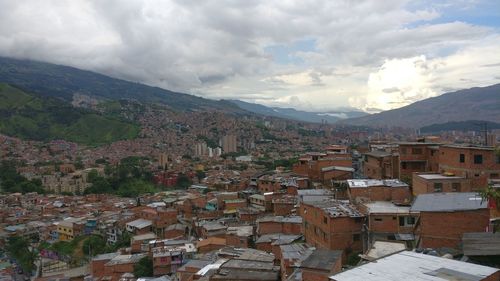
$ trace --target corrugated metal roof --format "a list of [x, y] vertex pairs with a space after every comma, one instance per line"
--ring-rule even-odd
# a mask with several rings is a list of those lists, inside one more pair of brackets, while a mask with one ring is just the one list
[[418, 195], [411, 208], [410, 211], [415, 212], [437, 212], [458, 211], [462, 211], [483, 209], [487, 209], [487, 200], [483, 200], [483, 198], [477, 193], [431, 193], [429, 194], [424, 194]]
[[388, 256], [346, 271], [330, 276], [330, 280], [343, 281], [363, 281], [367, 280], [374, 281], [401, 280], [428, 281], [463, 280], [464, 281], [481, 280], [493, 274], [500, 269], [478, 265], [470, 263], [423, 254], [408, 251], [404, 251], [393, 255]]

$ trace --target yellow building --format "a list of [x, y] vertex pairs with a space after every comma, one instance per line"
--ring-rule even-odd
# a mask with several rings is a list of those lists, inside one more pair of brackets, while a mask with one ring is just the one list
[[60, 241], [70, 241], [76, 237], [76, 236], [80, 235], [83, 229], [84, 224], [81, 219], [75, 218], [68, 218], [58, 223], [57, 229], [59, 240]]

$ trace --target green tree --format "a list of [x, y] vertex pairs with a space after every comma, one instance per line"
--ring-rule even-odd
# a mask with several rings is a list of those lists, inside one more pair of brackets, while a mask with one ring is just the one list
[[87, 256], [93, 256], [104, 253], [107, 249], [106, 248], [106, 241], [100, 236], [96, 235], [92, 235], [86, 239], [83, 243], [82, 245], [82, 249], [83, 253]]
[[34, 263], [37, 255], [36, 254], [31, 247], [29, 242], [26, 238], [18, 236], [9, 237], [7, 241], [6, 250], [10, 257], [14, 258], [19, 266], [23, 269], [24, 272], [31, 273], [34, 268]]
[[153, 275], [153, 263], [152, 259], [148, 256], [145, 257], [138, 261], [138, 263], [134, 265], [134, 275], [136, 278], [145, 277], [152, 277]]
[[181, 188], [186, 189], [192, 184], [191, 180], [186, 174], [182, 173], [180, 173], [177, 178], [177, 183], [176, 185]]

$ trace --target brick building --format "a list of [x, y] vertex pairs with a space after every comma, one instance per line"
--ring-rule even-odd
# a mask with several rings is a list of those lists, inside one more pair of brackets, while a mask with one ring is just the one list
[[368, 179], [370, 180], [360, 179], [352, 179], [347, 181], [349, 195], [352, 201], [358, 198], [364, 198], [368, 199], [372, 201], [384, 201], [405, 202], [409, 203], [411, 199], [411, 195], [409, 185], [401, 181], [396, 179], [380, 180]]
[[451, 174], [423, 173], [414, 173], [412, 180], [412, 191], [413, 195], [426, 194], [424, 193], [447, 192], [473, 192], [472, 181], [461, 176], [455, 176]]
[[488, 179], [500, 179], [500, 156], [496, 154], [493, 147], [446, 145], [439, 148], [439, 172], [442, 173], [451, 174], [471, 180], [471, 188], [474, 192], [480, 190], [487, 186]]
[[307, 243], [320, 248], [335, 250], [345, 250], [345, 255], [353, 251], [363, 251], [362, 236], [362, 227], [365, 217], [355, 206], [346, 201], [331, 199], [326, 199], [321, 201], [307, 202], [301, 203], [299, 212], [303, 219], [303, 232]]
[[364, 154], [363, 165], [363, 172], [364, 176], [373, 179], [390, 179], [399, 178], [399, 154], [390, 152], [382, 151], [372, 151]]
[[411, 180], [413, 172], [437, 172], [439, 159], [439, 144], [422, 142], [402, 142], [398, 144], [399, 162], [399, 179], [407, 179]]
[[268, 217], [260, 218], [256, 221], [257, 227], [257, 234], [260, 235], [275, 233], [291, 234], [300, 235], [302, 232], [302, 225], [303, 219], [299, 216], [291, 216], [287, 217], [279, 216], [272, 216]]
[[418, 234], [417, 247], [430, 248], [448, 247], [458, 249], [464, 233], [475, 232], [485, 232], [489, 226], [490, 215], [487, 202], [480, 197], [478, 193], [434, 193], [418, 195], [411, 208], [410, 212], [420, 212], [420, 216], [416, 223], [416, 236]]
[[313, 281], [328, 281], [330, 275], [334, 274], [341, 271], [342, 267], [342, 251], [336, 250], [335, 251], [324, 249], [317, 249], [311, 254], [302, 262], [300, 267], [302, 271], [302, 280]]
[[[331, 173], [332, 170], [327, 169], [322, 171], [323, 168], [332, 167], [339, 167], [352, 168], [352, 159], [349, 153], [334, 153], [332, 152], [324, 153], [311, 152], [299, 158], [299, 162], [294, 165], [292, 170], [296, 174], [302, 176], [307, 177], [313, 181], [321, 181], [326, 178], [331, 177], [335, 174], [327, 175], [325, 178], [325, 173]], [[345, 173], [345, 171], [341, 171], [339, 172]]]
[[410, 206], [398, 206], [391, 202], [381, 201], [365, 203], [360, 205], [360, 210], [361, 210], [368, 215], [366, 226], [368, 231], [368, 235], [367, 239], [368, 245], [372, 245], [376, 240], [399, 240], [410, 241], [414, 240], [413, 230], [419, 214], [417, 213], [410, 213]]

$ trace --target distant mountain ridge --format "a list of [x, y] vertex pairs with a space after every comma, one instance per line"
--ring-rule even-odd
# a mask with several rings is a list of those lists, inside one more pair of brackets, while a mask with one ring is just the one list
[[224, 101], [219, 101], [207, 99], [187, 94], [179, 93], [155, 87], [114, 78], [104, 75], [71, 67], [35, 61], [0, 57], [0, 82], [11, 84], [27, 92], [44, 96], [60, 98], [70, 102], [74, 93], [109, 100], [130, 99], [148, 103], [162, 103], [167, 105], [176, 110], [186, 111], [204, 109], [214, 109], [223, 110], [229, 112], [240, 112], [239, 108], [235, 108], [231, 103]]
[[333, 123], [342, 119], [367, 115], [363, 111], [345, 110], [326, 112], [309, 112], [288, 108], [268, 107], [236, 100], [213, 100], [182, 93], [174, 92], [160, 88], [114, 78], [101, 74], [72, 67], [28, 60], [0, 57], [0, 83], [6, 83], [14, 86], [26, 92], [48, 97], [58, 98], [70, 102], [75, 94], [101, 100], [111, 100], [115, 101], [125, 99], [136, 100], [142, 103], [160, 103], [168, 106], [175, 110], [185, 111], [204, 110], [220, 110], [228, 113], [245, 114], [255, 114], [307, 122], [320, 123], [324, 122]]
[[473, 120], [468, 120], [466, 121], [451, 122], [436, 124], [434, 124], [420, 128], [420, 133], [435, 133], [447, 131], [479, 131], [484, 130], [484, 125], [486, 124], [488, 130], [495, 129], [500, 129], [500, 123], [490, 122], [491, 121]]
[[238, 100], [227, 100], [230, 102], [235, 104], [242, 109], [261, 115], [295, 120], [299, 121], [317, 123], [327, 122], [328, 123], [334, 123], [341, 119], [364, 116], [368, 114], [361, 111], [348, 110], [324, 112], [309, 112], [298, 110], [291, 108], [268, 107], [263, 105], [252, 103], [245, 102]]
[[419, 101], [404, 107], [379, 113], [357, 118], [353, 118], [339, 121], [344, 124], [355, 125], [361, 125], [375, 127], [395, 127], [418, 128], [434, 124], [474, 120], [481, 120], [500, 123], [500, 83], [485, 87], [477, 87], [444, 94], [439, 96]]

